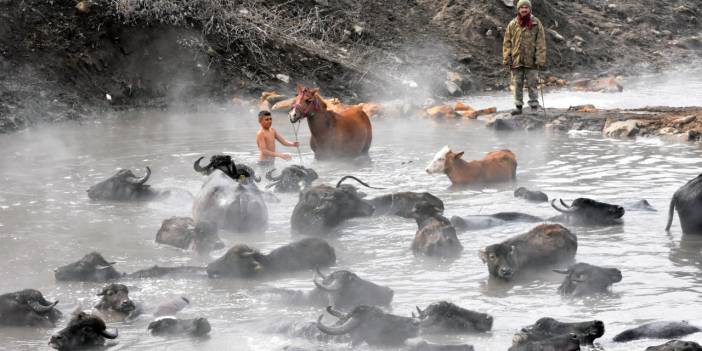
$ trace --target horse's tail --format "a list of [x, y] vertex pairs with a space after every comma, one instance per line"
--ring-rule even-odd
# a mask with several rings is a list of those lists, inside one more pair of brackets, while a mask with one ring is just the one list
[[272, 181], [278, 181], [281, 179], [282, 175], [282, 174], [277, 177], [273, 177], [273, 172], [277, 169], [275, 168], [274, 168], [264, 174], [267, 180]]
[[341, 178], [336, 185], [337, 188], [341, 185], [344, 180], [348, 179], [352, 179], [356, 181], [362, 185], [368, 188], [382, 190], [386, 189], [384, 188], [375, 187], [368, 185], [368, 184], [353, 176], [349, 175], [348, 175]]
[[668, 231], [669, 231], [672, 224], [675, 207], [675, 196], [672, 197], [669, 208], [667, 224], [665, 230]]

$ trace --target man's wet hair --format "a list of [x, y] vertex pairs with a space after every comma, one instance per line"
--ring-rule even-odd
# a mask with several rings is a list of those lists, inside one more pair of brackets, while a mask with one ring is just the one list
[[271, 116], [271, 115], [270, 111], [264, 110], [263, 110], [258, 113], [258, 119], [260, 123], [265, 117]]

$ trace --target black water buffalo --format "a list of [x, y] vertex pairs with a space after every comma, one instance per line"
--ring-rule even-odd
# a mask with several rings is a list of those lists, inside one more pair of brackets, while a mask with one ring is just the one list
[[[291, 220], [291, 226], [294, 233], [313, 235], [323, 235], [344, 221], [351, 218], [372, 215], [374, 211], [373, 206], [362, 200], [354, 185], [340, 184], [347, 178], [357, 179], [353, 177], [345, 176], [333, 187], [326, 185], [318, 185], [300, 193], [299, 200], [292, 213]], [[362, 182], [360, 184], [368, 185]]]
[[420, 328], [423, 333], [440, 333], [451, 332], [458, 333], [485, 332], [491, 330], [493, 322], [493, 317], [487, 314], [468, 310], [446, 301], [442, 301], [431, 304], [423, 310], [417, 307], [418, 315], [413, 314], [419, 321]]
[[513, 346], [525, 344], [530, 342], [546, 340], [555, 337], [569, 335], [575, 335], [580, 345], [592, 345], [594, 340], [604, 335], [605, 329], [604, 322], [597, 320], [583, 322], [571, 323], [561, 322], [549, 317], [545, 317], [538, 320], [532, 325], [521, 329], [522, 330], [513, 336]]
[[418, 226], [411, 248], [414, 254], [418, 254], [442, 258], [455, 258], [461, 254], [463, 247], [457, 237], [455, 229], [449, 220], [440, 214], [442, 209], [430, 203], [424, 202], [419, 202], [413, 209], [412, 215], [415, 219]]
[[353, 345], [362, 343], [364, 341], [370, 345], [392, 345], [403, 344], [408, 338], [417, 337], [419, 330], [418, 323], [412, 318], [387, 314], [377, 307], [364, 305], [355, 307], [351, 312], [345, 314], [328, 307], [327, 312], [340, 320], [332, 326], [327, 326], [322, 323], [323, 314], [319, 316], [317, 323], [320, 330], [326, 334], [335, 335], [340, 335], [349, 334]]
[[439, 209], [439, 213], [443, 213], [444, 209], [443, 201], [437, 197], [427, 192], [418, 193], [416, 192], [399, 192], [380, 196], [367, 200], [375, 209], [373, 215], [394, 215], [406, 218], [414, 218], [413, 211], [416, 204], [423, 202], [428, 203]]
[[67, 351], [104, 346], [106, 339], [115, 339], [118, 335], [116, 329], [114, 333], [108, 332], [104, 321], [100, 317], [81, 312], [72, 318], [66, 327], [50, 338], [49, 345], [53, 348], [62, 351]]
[[209, 223], [205, 222], [195, 223], [193, 219], [188, 217], [172, 217], [163, 221], [155, 240], [157, 243], [174, 246], [186, 250], [193, 250], [201, 254], [205, 255], [212, 251], [224, 248], [224, 244], [217, 234], [217, 229]]
[[204, 167], [200, 165], [200, 161], [204, 158], [204, 156], [197, 159], [194, 163], [193, 167], [195, 171], [206, 176], [212, 174], [215, 170], [219, 170], [232, 179], [236, 181], [248, 182], [248, 181], [253, 180], [259, 183], [261, 179], [255, 175], [255, 171], [249, 166], [242, 164], [236, 165], [230, 155], [212, 155], [209, 164]]
[[298, 165], [292, 165], [284, 169], [278, 177], [273, 176], [274, 168], [266, 173], [266, 178], [273, 183], [266, 185], [266, 189], [273, 187], [276, 192], [296, 192], [308, 188], [314, 180], [318, 179], [318, 174], [313, 169]]
[[626, 330], [616, 335], [612, 340], [616, 342], [626, 342], [645, 338], [658, 339], [669, 339], [681, 337], [701, 331], [701, 329], [695, 326], [691, 325], [686, 321], [660, 321], [645, 324], [635, 328]]
[[661, 345], [648, 347], [645, 351], [702, 351], [702, 346], [696, 342], [688, 341], [675, 340], [671, 340]]
[[55, 270], [55, 279], [61, 281], [79, 281], [102, 282], [121, 278], [125, 275], [117, 271], [113, 266], [116, 262], [109, 262], [103, 258], [102, 254], [95, 252], [91, 252], [76, 262], [60, 267]]
[[166, 195], [163, 191], [153, 189], [148, 185], [145, 184], [148, 180], [151, 174], [150, 168], [146, 166], [146, 174], [141, 177], [137, 177], [130, 169], [121, 169], [115, 174], [109, 178], [99, 183], [94, 185], [88, 189], [88, 197], [93, 200], [131, 201], [144, 201], [153, 200], [159, 197]]
[[514, 192], [514, 197], [519, 198], [523, 198], [528, 201], [541, 203], [539, 202], [548, 202], [548, 196], [544, 192], [540, 191], [535, 191], [529, 190], [524, 187], [518, 187]]
[[566, 334], [539, 341], [529, 341], [522, 344], [511, 346], [507, 351], [577, 351], [581, 350], [578, 336], [574, 334]]
[[209, 176], [194, 199], [192, 212], [195, 223], [209, 223], [220, 229], [236, 232], [262, 232], [266, 230], [268, 225], [268, 210], [263, 197], [263, 192], [252, 182], [237, 182], [216, 168]]
[[313, 280], [317, 291], [326, 296], [325, 303], [336, 308], [345, 309], [361, 305], [366, 305], [389, 306], [393, 298], [394, 293], [392, 289], [374, 283], [363, 279], [354, 273], [349, 271], [344, 270], [336, 271], [326, 276], [317, 268], [317, 276]]
[[622, 223], [621, 217], [624, 215], [625, 211], [622, 206], [605, 203], [586, 198], [578, 198], [572, 201], [571, 205], [567, 205], [563, 200], [558, 199], [563, 208], [556, 205], [556, 199], [551, 199], [551, 206], [556, 210], [562, 213], [560, 215], [550, 218], [549, 221], [562, 223], [566, 223], [574, 225], [616, 225]]
[[61, 318], [62, 314], [59, 310], [54, 307], [58, 304], [58, 300], [51, 303], [46, 300], [40, 291], [32, 289], [27, 289], [19, 291], [0, 295], [0, 325], [7, 326], [54, 327], [56, 322]]
[[123, 318], [131, 318], [136, 316], [140, 311], [137, 310], [137, 306], [129, 297], [129, 291], [126, 285], [113, 283], [106, 286], [97, 294], [101, 299], [97, 305], [93, 308], [108, 316], [112, 315], [116, 315]]
[[153, 314], [154, 317], [168, 316], [172, 316], [186, 307], [191, 302], [185, 297], [180, 297], [173, 299], [169, 300], [157, 306]]
[[702, 234], [702, 173], [681, 187], [674, 193], [670, 203], [666, 228], [666, 231], [669, 231], [672, 223], [675, 210], [677, 209], [678, 216], [683, 233], [690, 234]]
[[191, 336], [198, 337], [207, 335], [211, 330], [211, 326], [206, 318], [183, 319], [179, 319], [172, 317], [161, 317], [151, 322], [147, 328], [154, 336], [170, 335], [187, 336]]
[[558, 291], [561, 295], [578, 297], [607, 292], [608, 288], [613, 284], [622, 280], [622, 276], [621, 271], [615, 268], [605, 268], [584, 263], [578, 263], [570, 266], [567, 270], [554, 270], [554, 272], [566, 275], [562, 284], [559, 286]]
[[453, 216], [450, 220], [454, 227], [458, 230], [477, 230], [489, 228], [514, 222], [535, 223], [543, 222], [544, 220], [538, 217], [523, 213], [515, 212], [500, 212], [495, 214], [485, 215]]
[[315, 238], [307, 238], [278, 248], [265, 255], [245, 245], [236, 245], [228, 250], [224, 255], [207, 266], [207, 275], [213, 278], [220, 277], [235, 277], [246, 278], [278, 273], [289, 272], [333, 265], [336, 261], [335, 251], [326, 241]]
[[500, 243], [488, 246], [480, 250], [480, 257], [484, 263], [487, 263], [490, 276], [508, 280], [516, 273], [525, 267], [552, 264], [572, 260], [577, 252], [577, 237], [566, 228], [558, 224], [541, 224], [526, 233], [508, 239]]
[[410, 346], [409, 351], [474, 351], [474, 347], [470, 345], [465, 344], [455, 345], [444, 345], [427, 343], [426, 341], [421, 341], [414, 345]]

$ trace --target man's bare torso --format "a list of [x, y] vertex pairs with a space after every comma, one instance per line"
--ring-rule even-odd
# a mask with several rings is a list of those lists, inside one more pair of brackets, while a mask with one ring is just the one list
[[[270, 127], [268, 130], [262, 129], [258, 131], [257, 135], [263, 135], [265, 147], [266, 150], [273, 152], [276, 150], [275, 143], [276, 139], [275, 136], [276, 132], [274, 128]], [[270, 156], [266, 156], [262, 153], [259, 153], [259, 160], [265, 161], [269, 161], [275, 158]]]

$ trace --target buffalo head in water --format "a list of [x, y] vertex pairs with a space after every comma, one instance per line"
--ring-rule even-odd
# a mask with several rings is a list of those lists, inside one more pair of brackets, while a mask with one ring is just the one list
[[622, 281], [622, 275], [620, 270], [615, 268], [605, 268], [592, 265], [585, 263], [578, 263], [571, 266], [566, 270], [554, 270], [554, 272], [566, 275], [563, 282], [558, 289], [559, 293], [563, 295], [576, 297], [585, 296], [606, 292], [611, 284]]
[[189, 336], [199, 337], [207, 335], [211, 330], [211, 326], [206, 318], [183, 319], [179, 319], [172, 317], [161, 317], [150, 323], [147, 328], [154, 336], [166, 335]]
[[536, 323], [530, 326], [522, 328], [522, 330], [513, 337], [513, 346], [520, 345], [530, 342], [541, 341], [560, 336], [572, 334], [577, 336], [577, 339], [581, 345], [591, 345], [594, 340], [604, 335], [605, 329], [604, 322], [597, 320], [574, 323], [564, 323], [548, 317], [544, 317], [536, 321]]
[[383, 312], [380, 308], [372, 306], [363, 305], [355, 307], [351, 312], [345, 314], [335, 310], [331, 306], [327, 307], [327, 312], [340, 319], [332, 326], [323, 325], [322, 321], [323, 315], [318, 318], [317, 325], [322, 332], [332, 335], [340, 335], [349, 334], [353, 344], [358, 344], [365, 341], [370, 345], [394, 345], [403, 344], [408, 338], [412, 338], [418, 335], [419, 328], [418, 324], [413, 318], [397, 316]]
[[212, 224], [205, 222], [195, 223], [190, 217], [172, 217], [163, 221], [161, 227], [157, 233], [155, 241], [159, 243], [173, 246], [187, 250], [191, 249], [200, 254], [206, 255], [211, 251], [224, 248], [224, 244], [217, 234], [217, 230]]
[[702, 173], [681, 187], [674, 193], [670, 203], [667, 223], [666, 227], [666, 231], [670, 230], [672, 223], [675, 210], [677, 209], [678, 216], [683, 233], [690, 234], [702, 234]]
[[433, 204], [426, 202], [420, 202], [415, 205], [412, 212], [418, 226], [411, 248], [414, 254], [443, 258], [454, 258], [460, 255], [463, 249], [462, 245], [458, 239], [456, 234], [456, 230], [448, 219], [441, 215], [442, 209]]
[[420, 328], [423, 333], [468, 332], [485, 332], [491, 330], [493, 322], [493, 317], [489, 315], [468, 310], [446, 301], [442, 301], [432, 304], [423, 310], [417, 307], [418, 315], [412, 315], [420, 321]]
[[272, 182], [265, 187], [267, 188], [274, 187], [274, 190], [280, 192], [296, 192], [309, 187], [312, 182], [318, 178], [318, 174], [313, 169], [304, 167], [300, 165], [292, 165], [284, 169], [278, 177], [272, 176], [275, 169], [272, 169], [266, 173], [266, 178]]
[[356, 217], [369, 216], [375, 211], [372, 205], [362, 200], [361, 196], [352, 185], [341, 184], [346, 178], [359, 179], [347, 176], [341, 179], [335, 187], [324, 185], [318, 185], [300, 193], [299, 200], [294, 209], [291, 218], [292, 230], [296, 233], [314, 235], [324, 234], [345, 220]]
[[334, 307], [344, 309], [361, 305], [370, 305], [387, 306], [391, 303], [394, 294], [393, 290], [387, 287], [381, 286], [361, 278], [353, 272], [342, 270], [334, 272], [326, 276], [317, 268], [317, 275], [313, 281], [318, 291], [328, 296], [328, 303]]
[[55, 279], [61, 281], [80, 281], [103, 282], [120, 278], [124, 275], [113, 268], [114, 262], [109, 262], [104, 259], [100, 253], [93, 252], [88, 254], [76, 262], [60, 267], [55, 270]]
[[624, 208], [618, 205], [614, 205], [596, 201], [588, 198], [577, 198], [569, 205], [559, 199], [560, 203], [564, 208], [561, 208], [555, 204], [556, 199], [551, 199], [551, 206], [556, 210], [563, 214], [549, 219], [550, 221], [567, 223], [575, 225], [610, 225], [621, 224], [621, 218], [625, 212]]
[[695, 342], [689, 341], [675, 340], [671, 340], [661, 345], [653, 346], [646, 348], [645, 351], [702, 351], [702, 345]]
[[527, 341], [523, 343], [511, 346], [507, 351], [581, 351], [580, 342], [577, 334], [568, 334], [560, 335], [537, 341]]
[[136, 311], [136, 305], [129, 297], [129, 291], [126, 285], [120, 284], [109, 284], [102, 289], [97, 295], [101, 297], [100, 301], [94, 308], [100, 311], [110, 313], [114, 312], [119, 314], [128, 315]]
[[108, 332], [105, 323], [100, 317], [81, 312], [72, 318], [67, 327], [63, 329], [51, 337], [49, 343], [52, 348], [62, 351], [65, 351], [104, 346], [106, 339], [115, 339], [118, 335], [116, 329], [114, 333]]
[[193, 167], [195, 171], [204, 175], [209, 175], [216, 170], [219, 170], [234, 180], [245, 180], [252, 179], [260, 183], [260, 177], [256, 177], [255, 172], [251, 167], [243, 164], [236, 165], [230, 155], [212, 155], [209, 164], [205, 166], [200, 166], [200, 162], [204, 157], [198, 158], [194, 163]]
[[227, 251], [224, 255], [207, 266], [207, 274], [211, 277], [239, 277], [243, 278], [254, 277], [261, 275], [295, 271], [329, 266], [337, 262], [334, 250], [326, 241], [315, 238], [307, 238], [278, 248], [265, 255], [256, 250], [245, 245], [236, 245]]
[[40, 291], [32, 289], [26, 289], [17, 292], [9, 293], [0, 295], [0, 325], [11, 326], [53, 327], [58, 320], [63, 314], [55, 308], [59, 301], [51, 303], [46, 300]]
[[93, 200], [132, 201], [146, 201], [154, 199], [163, 194], [162, 192], [151, 189], [150, 186], [145, 184], [148, 180], [151, 174], [150, 168], [146, 166], [146, 175], [137, 178], [131, 170], [126, 169], [122, 169], [109, 178], [89, 188], [88, 193], [89, 198]]

